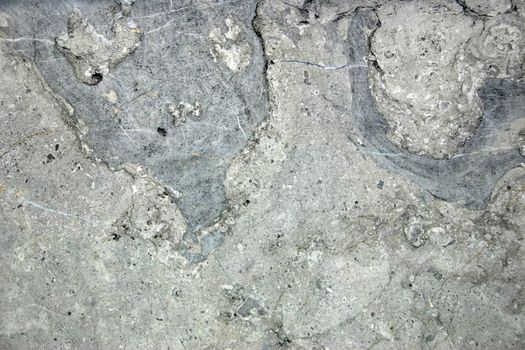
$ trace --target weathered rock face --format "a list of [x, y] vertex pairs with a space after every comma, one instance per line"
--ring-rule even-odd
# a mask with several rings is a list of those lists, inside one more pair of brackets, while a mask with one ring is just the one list
[[[365, 348], [438, 349], [523, 349], [524, 296], [525, 172], [522, 165], [525, 86], [519, 75], [522, 45], [516, 30], [524, 6], [503, 11], [497, 3], [477, 1], [487, 9], [470, 10], [475, 2], [385, 1], [260, 1], [245, 14], [247, 4], [224, 1], [77, 2], [82, 15], [78, 33], [64, 38], [64, 45], [87, 55], [78, 62], [53, 41], [68, 20], [42, 21], [44, 15], [70, 14], [76, 11], [62, 2], [3, 2], [0, 9], [0, 204], [0, 349], [361, 349]], [[412, 143], [426, 149], [414, 152], [395, 140], [391, 127], [398, 117], [378, 112], [397, 106], [387, 87], [408, 70], [407, 61], [423, 70], [431, 69], [442, 84], [458, 91], [457, 97], [444, 89], [431, 90], [457, 102], [477, 98], [480, 114], [464, 146], [420, 120], [432, 143]], [[160, 141], [156, 150], [138, 147], [133, 153], [114, 133], [96, 134], [112, 123], [125, 127], [125, 117], [134, 118]], [[111, 56], [123, 47], [112, 28], [124, 17], [137, 23], [138, 48], [113, 62]], [[185, 154], [195, 145], [200, 128], [213, 120], [222, 134], [203, 147], [201, 156]], [[92, 68], [108, 64], [102, 80], [91, 86], [71, 69], [80, 63]], [[403, 9], [411, 12], [404, 22], [420, 24], [411, 31], [435, 36], [433, 45], [423, 48], [405, 25], [394, 26]], [[213, 173], [224, 192], [192, 197], [214, 183], [192, 186]], [[408, 79], [396, 82], [417, 94], [437, 86]], [[183, 170], [166, 174], [166, 158], [177, 164], [183, 156], [192, 159]], [[140, 80], [149, 87], [141, 97], [128, 94], [127, 83]], [[397, 50], [398, 63], [388, 63], [375, 50]], [[254, 117], [252, 125], [240, 117], [237, 97]], [[440, 155], [436, 139], [445, 139], [450, 158]], [[415, 59], [426, 49], [436, 64]], [[448, 71], [438, 64], [440, 57], [454, 63]], [[391, 77], [380, 76], [380, 64], [391, 70]], [[219, 87], [194, 90], [206, 81]], [[125, 129], [133, 142], [148, 142], [140, 138]], [[96, 96], [96, 107], [81, 97]], [[36, 27], [43, 36], [26, 36]], [[256, 99], [268, 97], [268, 109]], [[148, 115], [163, 114], [163, 123]], [[408, 107], [426, 109], [422, 103]]]
[[393, 142], [413, 153], [427, 154], [440, 158], [454, 154], [472, 133], [479, 123], [481, 115], [481, 105], [475, 95], [476, 87], [472, 86], [474, 79], [462, 69], [455, 69], [458, 54], [464, 51], [470, 38], [481, 31], [481, 23], [464, 14], [461, 7], [455, 1], [420, 1], [398, 2], [394, 1], [382, 6], [377, 13], [381, 24], [372, 37], [371, 48], [378, 65], [371, 72], [374, 93], [380, 110], [390, 125], [389, 137]]
[[525, 51], [525, 26], [521, 17], [514, 13], [497, 16], [484, 22], [484, 29], [478, 37], [473, 38], [470, 53], [483, 64], [483, 69], [486, 75], [495, 78], [522, 79], [524, 75]]
[[371, 48], [376, 63], [371, 71], [372, 89], [380, 110], [389, 124], [388, 138], [394, 143], [412, 153], [428, 155], [437, 158], [451, 157], [472, 137], [481, 120], [482, 106], [477, 91], [487, 77], [520, 79], [523, 75], [523, 35], [525, 27], [517, 15], [497, 15], [504, 12], [496, 3], [493, 8], [489, 2], [482, 4], [485, 12], [492, 7], [494, 17], [486, 19], [470, 15], [455, 1], [440, 0], [436, 1], [392, 1], [381, 7], [377, 13], [381, 24], [372, 37]]
[[113, 38], [109, 40], [97, 32], [95, 28], [89, 23], [82, 19], [82, 14], [76, 9], [70, 16], [68, 20], [68, 33], [62, 33], [56, 39], [56, 45], [74, 67], [77, 78], [84, 83], [91, 85], [98, 84], [109, 72], [110, 68], [113, 68], [127, 56], [133, 52], [138, 46], [141, 38], [141, 33], [133, 21], [127, 20], [123, 17], [116, 19], [112, 29]]
[[[3, 8], [17, 27], [10, 35], [29, 38], [15, 42], [15, 46], [32, 58], [44, 77], [55, 91], [66, 98], [89, 128], [86, 140], [97, 156], [114, 168], [128, 162], [140, 164], [150, 169], [154, 176], [178, 193], [179, 206], [193, 231], [211, 224], [228, 206], [223, 185], [224, 174], [232, 157], [244, 147], [253, 129], [268, 115], [263, 54], [259, 40], [251, 25], [255, 12], [255, 1], [245, 1], [240, 4], [221, 1], [169, 1], [128, 3], [121, 1], [79, 1], [74, 5], [58, 1], [36, 3], [24, 0], [3, 2]], [[29, 40], [36, 36], [43, 41]], [[106, 98], [111, 91], [112, 99]]]

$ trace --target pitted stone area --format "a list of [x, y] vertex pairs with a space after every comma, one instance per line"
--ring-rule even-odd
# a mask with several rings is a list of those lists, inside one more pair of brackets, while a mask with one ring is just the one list
[[352, 118], [354, 122], [350, 137], [363, 152], [373, 158], [384, 167], [409, 178], [436, 197], [449, 201], [453, 201], [471, 208], [484, 208], [498, 179], [508, 171], [523, 163], [522, 140], [517, 134], [523, 133], [521, 125], [525, 109], [522, 103], [525, 95], [525, 83], [517, 79], [486, 79], [477, 92], [484, 106], [484, 115], [474, 133], [461, 149], [461, 152], [447, 159], [437, 159], [424, 155], [412, 154], [391, 141], [388, 137], [390, 127], [385, 116], [381, 112], [369, 86], [370, 70], [374, 71], [376, 64], [373, 56], [367, 67], [360, 64], [368, 56], [370, 49], [370, 37], [380, 24], [376, 12], [368, 8], [359, 8], [348, 31], [347, 50], [349, 55], [350, 79], [352, 83]]
[[[440, 0], [426, 1], [392, 1], [379, 8], [377, 12], [380, 25], [371, 37], [371, 48], [375, 61], [370, 72], [373, 93], [380, 111], [388, 123], [388, 137], [395, 144], [411, 153], [428, 155], [437, 158], [449, 158], [456, 154], [473, 135], [479, 125], [484, 108], [477, 92], [487, 78], [506, 78], [521, 79], [523, 75], [525, 28], [522, 18], [515, 14], [496, 15], [486, 19], [470, 15], [456, 1]], [[495, 4], [495, 14], [499, 7]]]
[[132, 20], [127, 21], [120, 13], [118, 19], [114, 22], [112, 30], [114, 36], [113, 40], [109, 40], [102, 35], [96, 32], [96, 29], [82, 18], [80, 11], [76, 10], [70, 16], [68, 20], [68, 33], [62, 33], [55, 39], [56, 45], [59, 49], [68, 59], [74, 67], [77, 78], [81, 81], [89, 85], [96, 85], [109, 73], [109, 69], [115, 66], [138, 47], [141, 37], [141, 33]]
[[234, 19], [229, 17], [225, 19], [225, 24], [227, 29], [223, 32], [220, 28], [215, 28], [210, 32], [209, 37], [211, 48], [211, 52], [216, 62], [219, 61], [228, 67], [231, 71], [236, 72], [243, 71], [249, 66], [253, 50], [246, 38], [246, 36], [241, 28]]

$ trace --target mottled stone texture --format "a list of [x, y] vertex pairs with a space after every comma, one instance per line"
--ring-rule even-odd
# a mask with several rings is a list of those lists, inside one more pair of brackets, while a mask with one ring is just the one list
[[[371, 70], [373, 92], [379, 109], [389, 124], [388, 137], [392, 142], [412, 153], [426, 154], [436, 158], [449, 158], [458, 153], [467, 140], [472, 138], [480, 122], [484, 106], [477, 92], [487, 78], [502, 78], [520, 79], [524, 76], [525, 38], [525, 22], [516, 13], [496, 15], [489, 19], [472, 15], [455, 1], [427, 1], [389, 2], [380, 8], [377, 13], [380, 24], [371, 37], [371, 48], [376, 63]], [[480, 1], [477, 6], [490, 7], [487, 1]], [[468, 5], [474, 5], [474, 1], [467, 1]], [[499, 8], [494, 1], [494, 10]]]
[[[26, 38], [16, 42], [15, 46], [33, 60], [50, 86], [71, 104], [76, 114], [89, 128], [85, 141], [93, 150], [95, 156], [114, 167], [124, 163], [137, 163], [149, 168], [159, 180], [179, 193], [179, 204], [192, 230], [208, 225], [228, 206], [222, 182], [229, 161], [245, 144], [253, 129], [267, 114], [263, 57], [259, 40], [251, 25], [255, 12], [255, 1], [230, 2], [222, 1], [140, 1], [130, 6], [111, 1], [15, 1], [2, 2], [2, 8], [13, 23], [9, 36]], [[201, 115], [190, 115], [182, 124], [172, 116], [171, 106], [181, 104], [200, 105]], [[106, 98], [109, 92], [114, 92], [114, 98]]]
[[216, 0], [172, 1], [8, 1], [0, 4], [0, 349], [524, 349], [525, 207], [525, 86], [523, 80], [523, 0], [406, 1], [272, 0], [236, 1]]

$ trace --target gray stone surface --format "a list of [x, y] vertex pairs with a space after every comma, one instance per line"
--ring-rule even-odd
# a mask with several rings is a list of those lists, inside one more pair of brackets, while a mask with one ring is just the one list
[[[128, 7], [112, 1], [16, 1], [2, 1], [2, 9], [13, 23], [10, 35], [19, 38], [14, 47], [33, 60], [50, 86], [70, 103], [89, 129], [85, 142], [92, 148], [96, 156], [113, 167], [128, 162], [141, 164], [151, 170], [159, 180], [180, 193], [179, 204], [192, 230], [210, 224], [227, 206], [222, 180], [229, 161], [245, 144], [253, 129], [267, 114], [264, 65], [260, 43], [251, 25], [255, 9], [255, 1], [140, 1]], [[170, 106], [182, 104], [201, 105], [201, 115], [188, 117], [182, 125], [173, 118]], [[80, 16], [84, 24], [70, 23], [80, 20], [70, 16]], [[141, 37], [136, 48], [137, 36]]]
[[[467, 12], [455, 1], [440, 1], [413, 1], [403, 2], [393, 1], [386, 4], [377, 11], [379, 25], [371, 36], [371, 49], [376, 63], [371, 68], [372, 90], [380, 111], [388, 123], [388, 138], [397, 145], [413, 153], [426, 154], [436, 158], [449, 158], [455, 155], [474, 134], [479, 125], [483, 109], [483, 102], [477, 92], [488, 78], [502, 78], [522, 79], [524, 74], [525, 40], [525, 22], [516, 13], [500, 15], [484, 20]], [[498, 3], [491, 4], [482, 1], [483, 6], [498, 9]]]
[[[355, 143], [365, 152], [389, 169], [406, 176], [437, 197], [450, 201], [456, 201], [473, 208], [483, 208], [489, 198], [495, 183], [503, 174], [522, 163], [524, 158], [520, 152], [522, 140], [508, 135], [522, 132], [522, 123], [525, 112], [523, 101], [525, 97], [525, 86], [523, 81], [495, 80], [487, 80], [479, 91], [482, 101], [486, 100], [489, 105], [485, 109], [484, 117], [475, 132], [462, 148], [462, 152], [448, 159], [439, 160], [423, 155], [415, 155], [403, 150], [388, 139], [388, 124], [376, 107], [375, 100], [367, 84], [369, 75], [367, 66], [359, 66], [369, 49], [369, 36], [379, 24], [376, 13], [367, 9], [359, 9], [349, 32], [351, 39], [347, 41], [352, 69], [350, 75], [353, 87], [353, 98], [352, 103], [356, 132], [352, 137]], [[514, 138], [515, 142], [510, 145], [500, 139]]]
[[[525, 115], [525, 94], [520, 37], [514, 35], [525, 10], [524, 2], [462, 1], [273, 1], [7, 1], [0, 5], [0, 349], [524, 349], [524, 295], [525, 169], [523, 162]], [[378, 99], [377, 72], [382, 62], [374, 49], [374, 38], [392, 37], [408, 27], [396, 9], [411, 7], [411, 36], [476, 22], [481, 29], [441, 40], [443, 49], [466, 57], [453, 73], [479, 80], [464, 81], [480, 109], [463, 142], [451, 138], [448, 128], [423, 128], [414, 136], [444, 141], [443, 147], [414, 142], [426, 152], [415, 152], [394, 139], [390, 127], [400, 116], [387, 113], [395, 103], [388, 91]], [[399, 52], [397, 68], [412, 64], [415, 46], [396, 47]], [[454, 92], [457, 87], [457, 77], [437, 68], [436, 79]], [[436, 88], [429, 79], [419, 86], [407, 78], [398, 82], [406, 91]], [[433, 125], [442, 126], [446, 117], [458, 122], [465, 116], [437, 114]], [[432, 26], [421, 24], [431, 11], [437, 11]], [[499, 48], [497, 38], [519, 38]], [[426, 62], [415, 62], [413, 70], [425, 69]], [[443, 15], [444, 8], [454, 8], [454, 16]], [[439, 149], [447, 149], [447, 157], [436, 156]], [[418, 100], [420, 109], [435, 109]]]

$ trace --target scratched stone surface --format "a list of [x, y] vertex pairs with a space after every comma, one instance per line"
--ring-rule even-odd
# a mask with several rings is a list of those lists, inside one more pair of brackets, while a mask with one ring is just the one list
[[0, 349], [524, 349], [525, 141], [525, 2], [521, 0], [357, 0], [255, 0], [251, 1], [200, 0], [14, 1], [0, 1]]

